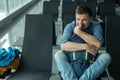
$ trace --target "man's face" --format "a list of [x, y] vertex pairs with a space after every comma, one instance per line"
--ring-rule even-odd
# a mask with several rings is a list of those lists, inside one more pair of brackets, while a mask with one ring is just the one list
[[92, 20], [92, 18], [87, 14], [76, 14], [76, 24], [77, 26], [81, 26], [83, 31], [85, 29], [89, 26], [89, 25]]

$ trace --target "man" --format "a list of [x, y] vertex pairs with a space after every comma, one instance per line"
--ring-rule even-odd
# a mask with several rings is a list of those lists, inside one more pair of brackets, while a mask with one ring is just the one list
[[55, 55], [55, 60], [57, 64], [58, 69], [61, 73], [63, 80], [94, 80], [106, 69], [109, 64], [111, 60], [111, 58], [109, 54], [105, 53], [98, 54], [98, 51], [101, 46], [103, 42], [102, 29], [98, 22], [92, 21], [92, 10], [87, 6], [78, 6], [76, 9], [76, 21], [74, 21], [71, 23], [70, 23], [65, 27], [62, 38], [61, 39], [61, 46], [60, 44], [61, 49]]

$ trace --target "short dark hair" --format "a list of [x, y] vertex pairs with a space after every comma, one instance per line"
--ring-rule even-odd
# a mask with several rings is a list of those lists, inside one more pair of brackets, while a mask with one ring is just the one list
[[77, 6], [76, 11], [77, 14], [82, 14], [86, 13], [87, 14], [91, 17], [92, 17], [92, 9], [86, 5], [81, 5], [83, 6]]

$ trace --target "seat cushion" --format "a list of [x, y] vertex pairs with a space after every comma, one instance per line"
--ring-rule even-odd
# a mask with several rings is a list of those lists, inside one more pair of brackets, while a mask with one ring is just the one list
[[11, 76], [6, 80], [49, 80], [50, 75], [50, 71], [31, 71], [26, 70], [22, 71], [12, 74], [12, 76]]

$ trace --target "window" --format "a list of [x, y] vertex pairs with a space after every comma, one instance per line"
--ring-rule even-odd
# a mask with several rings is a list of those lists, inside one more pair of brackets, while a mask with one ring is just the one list
[[6, 1], [5, 0], [1, 0], [0, 3], [0, 20], [1, 20], [5, 17], [6, 17], [7, 10], [6, 5]]
[[7, 16], [8, 15], [12, 13], [17, 10], [31, 1], [33, 0], [0, 0], [0, 20], [1, 20]]

